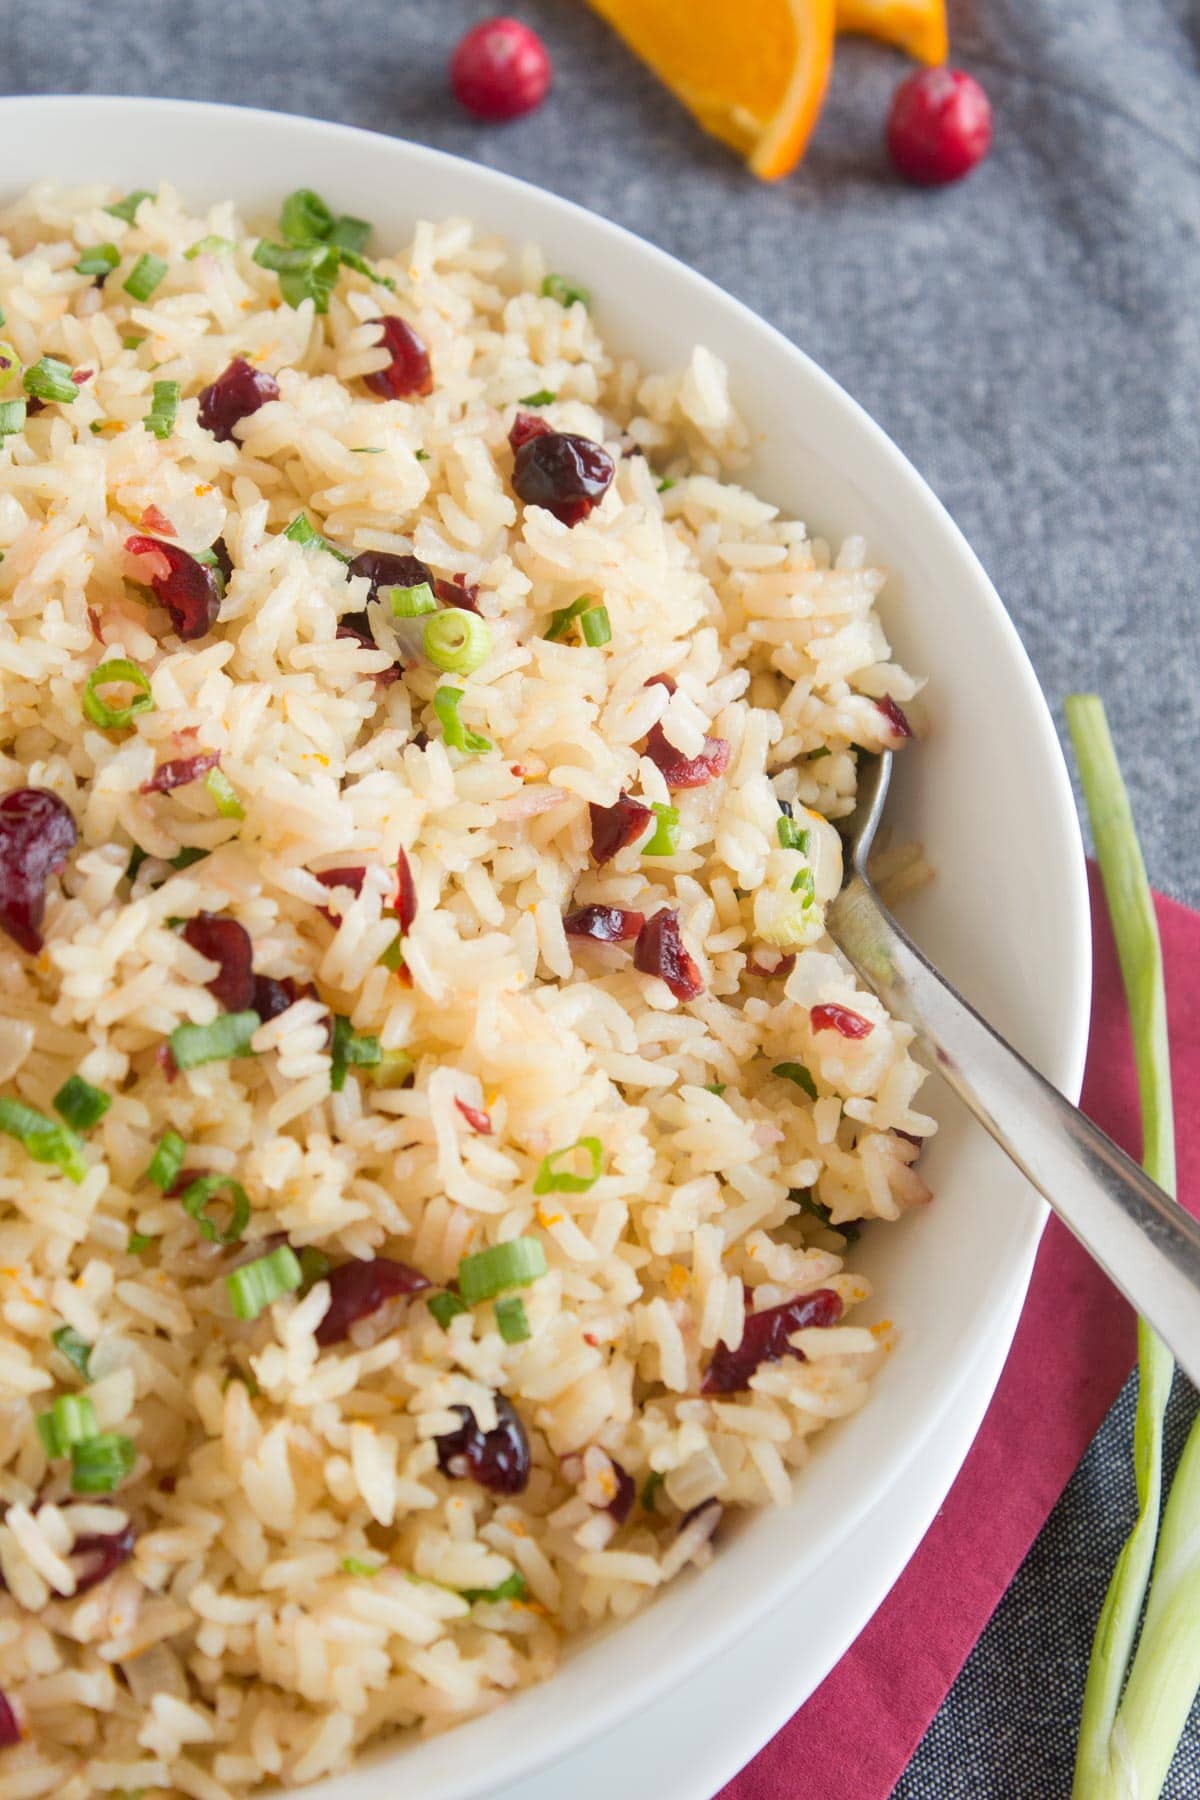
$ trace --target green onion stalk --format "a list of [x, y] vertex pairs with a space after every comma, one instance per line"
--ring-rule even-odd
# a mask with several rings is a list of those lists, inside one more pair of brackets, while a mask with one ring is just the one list
[[[1096, 1630], [1087, 1678], [1077, 1750], [1072, 1800], [1155, 1800], [1161, 1789], [1200, 1682], [1200, 1420], [1193, 1426], [1166, 1508], [1157, 1550], [1163, 1471], [1163, 1422], [1175, 1367], [1169, 1351], [1144, 1320], [1138, 1320], [1139, 1390], [1133, 1444], [1138, 1516], [1117, 1561]], [[1067, 719], [1080, 771], [1130, 1014], [1143, 1125], [1143, 1167], [1161, 1187], [1175, 1195], [1175, 1158], [1169, 1051], [1161, 951], [1152, 898], [1130, 808], [1101, 701], [1093, 695], [1075, 695], [1066, 701]], [[1146, 1602], [1136, 1656], [1129, 1662]]]

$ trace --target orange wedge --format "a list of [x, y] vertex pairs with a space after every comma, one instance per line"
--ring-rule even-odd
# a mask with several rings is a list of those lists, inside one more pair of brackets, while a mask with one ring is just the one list
[[930, 65], [942, 64], [948, 56], [948, 35], [945, 0], [836, 0], [836, 29], [839, 34], [850, 33], [865, 35], [899, 48], [917, 60]]
[[785, 175], [798, 163], [818, 118], [832, 62], [836, 0], [588, 0], [688, 109], [704, 129], [738, 151], [757, 175], [770, 180]]

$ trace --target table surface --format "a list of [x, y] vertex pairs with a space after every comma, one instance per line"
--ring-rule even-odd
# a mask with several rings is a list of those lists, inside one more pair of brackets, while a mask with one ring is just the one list
[[[935, 194], [901, 186], [885, 164], [880, 126], [904, 60], [874, 44], [842, 44], [824, 116], [803, 168], [781, 184], [763, 186], [705, 137], [579, 0], [512, 0], [519, 15], [542, 31], [555, 59], [555, 91], [540, 112], [502, 129], [471, 122], [447, 95], [444, 70], [449, 46], [488, 8], [474, 0], [204, 0], [46, 0], [6, 16], [4, 78], [10, 92], [111, 92], [216, 99], [326, 117], [416, 139], [509, 171], [574, 199], [658, 243], [748, 303], [829, 369], [903, 447], [965, 530], [1010, 608], [1061, 726], [1064, 693], [1093, 688], [1105, 697], [1153, 881], [1180, 900], [1200, 903], [1200, 834], [1193, 825], [1200, 718], [1197, 377], [1200, 372], [1200, 142], [1196, 135], [1200, 18], [1194, 0], [1094, 0], [1083, 10], [1044, 0], [952, 0], [954, 58], [984, 80], [996, 110], [995, 151], [967, 183]], [[1113, 1417], [1007, 1602], [901, 1785], [904, 1797], [1015, 1795], [1011, 1744], [1020, 1744], [1025, 1792], [1043, 1799], [1062, 1791], [1073, 1696], [1056, 1726], [1012, 1665], [1033, 1612], [1067, 1581], [1090, 1602], [1108, 1566], [1085, 1522], [1097, 1488], [1127, 1462], [1127, 1424]], [[1004, 1694], [1004, 1730], [980, 1710], [979, 1693]]]

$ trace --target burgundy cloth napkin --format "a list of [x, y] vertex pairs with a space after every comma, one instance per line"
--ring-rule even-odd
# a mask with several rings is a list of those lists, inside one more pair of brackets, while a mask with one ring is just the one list
[[[886, 1800], [1129, 1372], [1136, 1352], [1132, 1311], [1058, 1221], [1051, 1218], [1040, 1248], [1025, 1308], [996, 1394], [962, 1471], [914, 1557], [868, 1626], [817, 1691], [775, 1738], [724, 1790], [719, 1800]], [[1200, 915], [1160, 896], [1156, 903], [1164, 950], [1177, 1122], [1180, 1195], [1200, 1213], [1200, 919]], [[1132, 1154], [1139, 1153], [1139, 1111], [1127, 1016], [1116, 957], [1098, 879], [1091, 871], [1095, 953], [1091, 1034], [1082, 1108]]]

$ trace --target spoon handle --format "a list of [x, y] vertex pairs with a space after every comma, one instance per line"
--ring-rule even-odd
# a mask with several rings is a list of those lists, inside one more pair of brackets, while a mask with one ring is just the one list
[[1200, 1381], [1200, 1226], [1089, 1120], [1042, 1077], [972, 1009], [915, 948], [860, 873], [854, 873], [827, 912], [830, 935], [893, 1016], [912, 1026], [945, 1079], [1137, 1310], [1163, 1338], [1194, 1383]]

